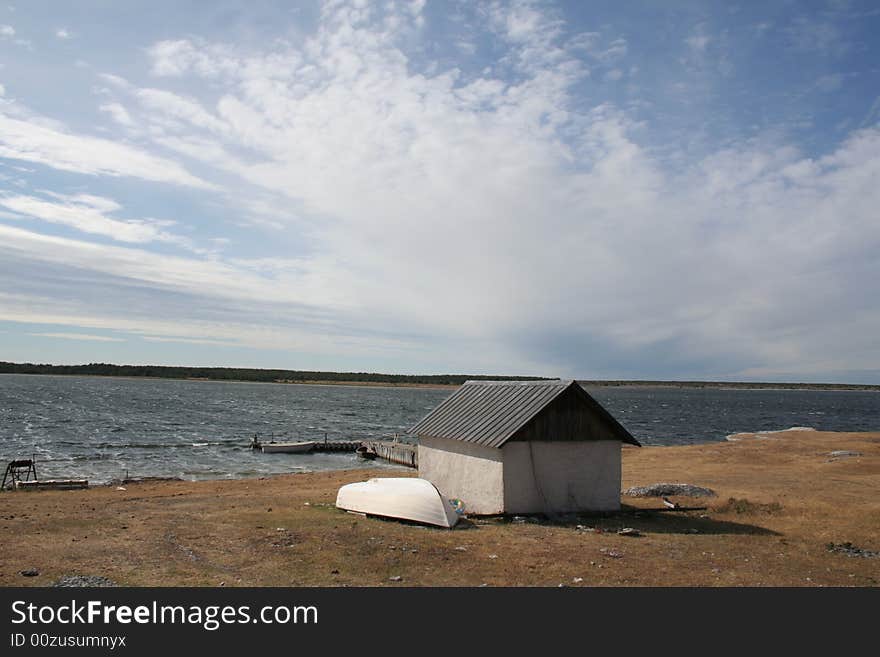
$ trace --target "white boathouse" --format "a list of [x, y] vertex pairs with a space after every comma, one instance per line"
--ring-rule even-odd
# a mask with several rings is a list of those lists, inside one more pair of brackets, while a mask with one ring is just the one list
[[468, 381], [409, 431], [419, 438], [418, 456], [419, 476], [432, 482], [445, 497], [461, 499], [466, 512], [477, 515], [614, 511], [620, 509], [621, 451], [623, 444], [639, 446], [638, 441], [574, 380], [539, 380], [535, 381]]

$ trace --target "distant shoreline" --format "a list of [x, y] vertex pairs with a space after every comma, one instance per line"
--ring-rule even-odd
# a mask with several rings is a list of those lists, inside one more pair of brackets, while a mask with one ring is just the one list
[[54, 373], [37, 373], [0, 371], [0, 376], [9, 375], [15, 375], [43, 377], [72, 377], [118, 379], [133, 381], [143, 380], [150, 381], [183, 381], [201, 383], [239, 383], [259, 385], [309, 385], [351, 387], [403, 388], [444, 389], [457, 388], [459, 384], [405, 383], [352, 381], [261, 381], [242, 379], [214, 379], [203, 377], [183, 377], [98, 374], [90, 374], [70, 373], [66, 374]]
[[832, 390], [855, 391], [880, 391], [880, 385], [866, 384], [812, 383], [762, 382], [712, 382], [690, 381], [685, 382], [671, 381], [634, 381], [578, 380], [581, 385], [588, 387], [640, 387], [697, 389], [704, 388], [720, 389], [767, 390]]
[[[467, 380], [520, 379], [539, 380], [543, 377], [530, 377], [483, 375], [403, 375], [372, 373], [349, 373], [233, 368], [211, 368], [98, 364], [80, 365], [58, 365], [0, 362], [0, 374], [17, 374], [63, 376], [82, 376], [136, 379], [181, 380], [222, 382], [385, 387], [434, 388], [455, 388]], [[857, 391], [880, 391], [880, 385], [865, 384], [763, 382], [635, 380], [578, 380], [584, 387], [610, 387], [702, 389], [822, 390]]]

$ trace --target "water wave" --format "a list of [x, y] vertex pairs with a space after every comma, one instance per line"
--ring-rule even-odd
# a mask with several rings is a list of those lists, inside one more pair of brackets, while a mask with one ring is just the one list
[[809, 427], [796, 426], [785, 429], [771, 430], [761, 430], [754, 432], [739, 432], [732, 434], [725, 435], [725, 441], [736, 442], [742, 439], [738, 436], [747, 435], [759, 435], [763, 436], [789, 432], [804, 432], [817, 431], [817, 428]]
[[[0, 456], [8, 459], [35, 456], [41, 478], [87, 478], [95, 484], [123, 476], [183, 476], [192, 478], [265, 476], [280, 473], [360, 467], [383, 467], [379, 462], [365, 464], [353, 454], [265, 455], [247, 447], [255, 432], [265, 442], [273, 435], [278, 439], [322, 439], [324, 431], [330, 440], [388, 437], [410, 427], [450, 395], [442, 389], [317, 386], [284, 386], [226, 383], [219, 385], [167, 380], [133, 381], [83, 377], [42, 377], [3, 374], [0, 378]], [[865, 391], [844, 392], [590, 387], [590, 393], [643, 444], [665, 445], [716, 442], [742, 426], [749, 431], [778, 431], [780, 427], [845, 431], [880, 430], [880, 393]]]

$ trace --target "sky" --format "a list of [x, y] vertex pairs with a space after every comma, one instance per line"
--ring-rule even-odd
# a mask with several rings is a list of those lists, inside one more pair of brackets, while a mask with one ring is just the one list
[[472, 373], [589, 378], [880, 383], [880, 7], [874, 2], [620, 2], [292, 1], [56, 2], [30, 0], [0, 5], [0, 360], [65, 364], [96, 362], [407, 373]]

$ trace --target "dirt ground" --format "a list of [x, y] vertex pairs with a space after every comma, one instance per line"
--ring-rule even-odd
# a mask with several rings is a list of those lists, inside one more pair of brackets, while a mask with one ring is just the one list
[[[0, 492], [0, 586], [48, 586], [64, 575], [103, 576], [125, 586], [537, 586], [877, 586], [880, 581], [880, 558], [827, 549], [842, 543], [880, 554], [880, 433], [792, 432], [743, 436], [740, 441], [679, 447], [623, 448], [623, 488], [660, 482], [685, 482], [715, 489], [716, 498], [671, 498], [685, 508], [669, 511], [659, 499], [622, 497], [624, 507], [619, 514], [548, 519], [470, 518], [451, 531], [357, 516], [337, 510], [333, 504], [339, 485], [392, 473], [362, 470], [288, 475], [262, 479], [200, 482], [154, 482], [71, 491]], [[638, 530], [639, 536], [617, 535], [624, 526]], [[829, 456], [835, 450], [858, 452], [857, 456]], [[20, 574], [28, 568], [40, 572], [35, 577]]]

